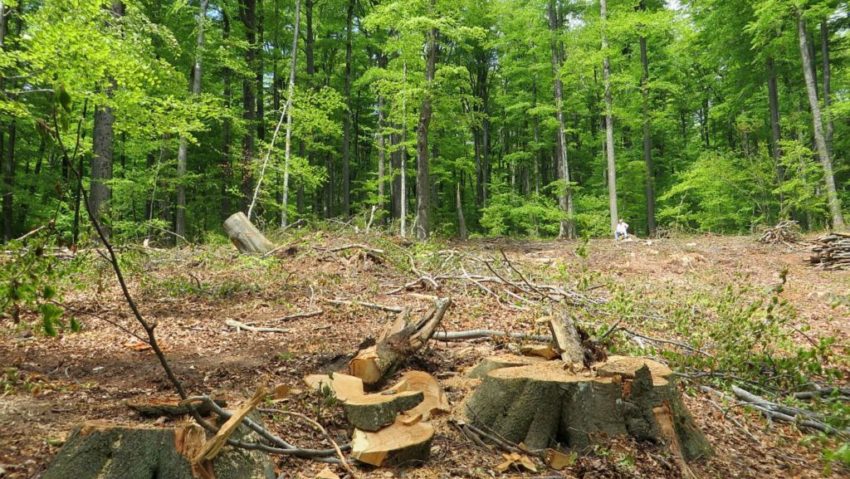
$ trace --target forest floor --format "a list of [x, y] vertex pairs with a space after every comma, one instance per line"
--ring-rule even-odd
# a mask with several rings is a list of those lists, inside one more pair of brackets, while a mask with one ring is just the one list
[[[156, 332], [177, 374], [189, 391], [212, 394], [235, 404], [250, 396], [258, 385], [286, 384], [304, 390], [302, 376], [318, 371], [342, 355], [353, 353], [365, 338], [376, 335], [393, 314], [367, 307], [333, 305], [327, 299], [356, 300], [423, 310], [429, 303], [419, 293], [453, 297], [453, 305], [442, 322], [445, 330], [490, 329], [544, 333], [535, 321], [548, 308], [540, 301], [518, 302], [501, 289], [488, 293], [473, 282], [457, 278], [461, 271], [490, 275], [481, 258], [517, 279], [499, 251], [532, 281], [563, 284], [584, 297], [600, 298], [615, 306], [598, 311], [572, 306], [580, 325], [597, 334], [616, 323], [650, 337], [693, 342], [698, 332], [710, 330], [724, 301], [747, 301], [760, 299], [780, 282], [780, 271], [789, 270], [783, 296], [797, 311], [788, 324], [797, 343], [834, 336], [836, 355], [846, 357], [850, 336], [850, 272], [825, 272], [804, 264], [808, 254], [805, 246], [761, 245], [749, 237], [706, 236], [616, 243], [610, 240], [579, 242], [499, 240], [414, 244], [386, 237], [349, 232], [303, 231], [279, 240], [287, 246], [265, 259], [240, 256], [230, 244], [166, 250], [131, 249], [123, 260], [130, 287], [144, 315], [158, 324]], [[106, 261], [94, 254], [68, 281], [78, 286], [64, 294], [63, 303], [83, 324], [83, 331], [51, 338], [38, 331], [38, 318], [25, 317], [32, 327], [14, 326], [8, 318], [0, 318], [0, 445], [0, 477], [36, 477], [47, 465], [73, 426], [87, 420], [104, 419], [130, 424], [144, 421], [126, 407], [127, 400], [171, 397], [173, 393], [152, 352], [116, 325], [138, 331]], [[829, 467], [822, 457], [823, 446], [788, 424], [769, 424], [749, 409], [719, 404], [685, 380], [684, 401], [716, 450], [714, 456], [691, 465], [700, 478], [850, 477], [842, 466]], [[431, 458], [423, 467], [404, 469], [359, 468], [363, 478], [495, 477], [501, 453], [474, 445], [445, 418], [437, 419]], [[619, 442], [595, 449], [577, 460], [564, 477], [610, 478], [631, 477], [651, 478], [680, 477], [680, 472], [654, 446]], [[483, 357], [511, 347], [506, 341], [436, 342], [409, 361], [405, 368], [429, 371], [440, 380], [452, 404], [458, 404], [466, 392], [457, 378]], [[320, 420], [340, 442], [348, 439], [347, 423], [337, 407], [328, 407], [315, 393], [297, 392], [285, 402], [286, 407]], [[292, 419], [276, 422], [265, 422], [289, 441], [303, 446], [322, 444], [309, 427]], [[281, 459], [276, 463], [286, 477], [314, 478], [324, 465], [296, 459]], [[252, 325], [290, 329], [289, 333], [238, 332], [224, 323], [230, 318]], [[418, 284], [390, 295], [392, 291], [419, 278], [423, 272], [434, 275], [438, 290]], [[612, 334], [612, 348], [625, 352], [641, 346], [622, 334]], [[386, 253], [371, 256], [359, 247], [334, 251], [335, 247], [365, 243]], [[322, 310], [316, 317], [281, 321], [289, 314]], [[640, 352], [665, 360], [664, 350], [648, 348]]]

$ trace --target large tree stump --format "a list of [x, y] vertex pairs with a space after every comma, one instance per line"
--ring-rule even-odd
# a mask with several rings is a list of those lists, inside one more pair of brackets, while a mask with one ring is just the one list
[[429, 312], [415, 322], [410, 319], [408, 312], [404, 312], [382, 332], [375, 345], [359, 351], [349, 363], [349, 374], [362, 379], [365, 385], [374, 385], [381, 381], [387, 374], [395, 370], [398, 365], [421, 349], [432, 337], [451, 303], [450, 298], [440, 298]]
[[499, 368], [489, 371], [467, 402], [464, 411], [469, 422], [483, 430], [517, 444], [522, 443], [531, 449], [567, 447], [579, 452], [609, 436], [627, 436], [666, 444], [688, 460], [710, 454], [712, 448], [698, 429], [681, 401], [678, 390], [670, 377], [671, 371], [663, 365], [644, 359], [614, 357], [599, 367], [605, 376], [595, 376], [589, 371], [576, 374], [567, 369], [562, 361], [553, 361], [524, 366]]
[[274, 248], [274, 244], [269, 241], [250, 221], [245, 214], [241, 212], [237, 212], [229, 217], [224, 223], [224, 229], [230, 239], [240, 252], [248, 254], [257, 254], [262, 255], [268, 253]]
[[[212, 462], [211, 471], [206, 470], [209, 466], [193, 464], [193, 459], [204, 445], [205, 435], [200, 426], [191, 424], [170, 428], [160, 428], [148, 426], [126, 426], [100, 422], [89, 422], [75, 429], [41, 478], [46, 479], [154, 479], [164, 477], [175, 479], [192, 479], [207, 476], [212, 472], [217, 479], [274, 479], [274, 468], [264, 453], [227, 448]], [[248, 436], [247, 429], [240, 428], [239, 435]]]

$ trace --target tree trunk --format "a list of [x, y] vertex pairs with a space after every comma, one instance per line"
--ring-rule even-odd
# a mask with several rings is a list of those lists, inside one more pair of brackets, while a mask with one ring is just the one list
[[[767, 59], [768, 87], [768, 95], [770, 115], [771, 137], [771, 153], [777, 164], [781, 157], [781, 148], [780, 144], [781, 138], [779, 102], [775, 65], [772, 57]], [[781, 180], [784, 175], [779, 175]]]
[[285, 228], [288, 224], [289, 167], [291, 154], [292, 120], [292, 113], [297, 64], [298, 40], [300, 21], [300, 10], [301, 0], [296, 0], [295, 11], [294, 32], [291, 53], [291, 61], [286, 108], [286, 128], [285, 151], [284, 168], [283, 191], [283, 197], [281, 213], [281, 227]]
[[[228, 190], [233, 178], [231, 153], [232, 131], [232, 122], [229, 115], [225, 115], [222, 126], [221, 167], [222, 178], [221, 179], [221, 215], [226, 218], [229, 214], [231, 210], [230, 197]], [[222, 71], [223, 87], [223, 94], [225, 105], [228, 110], [232, 107], [232, 70], [226, 66]], [[230, 17], [224, 8], [222, 12], [223, 30], [222, 35], [225, 42], [230, 38]]]
[[[243, 100], [243, 108], [242, 117], [246, 124], [242, 140], [242, 173], [241, 190], [243, 197], [243, 203], [246, 211], [251, 201], [252, 195], [253, 171], [256, 125], [256, 105], [255, 78], [246, 75], [242, 80]], [[247, 46], [244, 55], [245, 62], [251, 71], [255, 71], [257, 51], [256, 32], [257, 25], [256, 16], [256, 0], [239, 0], [239, 8], [240, 18], [245, 28], [245, 35]]]
[[560, 76], [562, 57], [561, 53], [562, 49], [561, 44], [557, 37], [561, 24], [554, 0], [550, 0], [548, 7], [549, 25], [552, 36], [551, 54], [554, 79], [554, 92], [558, 125], [556, 148], [558, 158], [557, 169], [559, 176], [565, 184], [562, 193], [559, 198], [560, 207], [568, 217], [560, 222], [560, 228], [559, 237], [571, 239], [576, 237], [572, 191], [568, 160], [568, 144], [566, 139], [563, 109], [563, 85]]
[[379, 211], [383, 212], [385, 208], [385, 175], [386, 149], [385, 136], [383, 131], [384, 127], [384, 112], [383, 97], [378, 93], [377, 102], [377, 123], [376, 134], [378, 138], [378, 196], [377, 207]]
[[[426, 49], [426, 65], [425, 72], [426, 88], [422, 102], [417, 130], [417, 173], [416, 180], [417, 206], [416, 237], [420, 240], [428, 239], [430, 232], [430, 192], [429, 155], [429, 130], [432, 113], [433, 80], [435, 75], [438, 50], [438, 30], [434, 28], [428, 33]], [[436, 0], [431, 0], [431, 11], [435, 9]]]
[[832, 221], [832, 225], [835, 230], [841, 230], [845, 229], [840, 200], [837, 194], [832, 162], [828, 149], [825, 137], [822, 116], [817, 94], [817, 89], [812, 69], [812, 61], [808, 41], [808, 37], [805, 20], [800, 11], [797, 15], [799, 42], [808, 97], [812, 115], [815, 141], [818, 154], [824, 173], [827, 199]]
[[351, 98], [352, 54], [352, 35], [355, 0], [349, 0], [347, 5], [346, 28], [346, 54], [345, 61], [343, 94], [346, 104], [346, 109], [344, 113], [342, 153], [342, 215], [347, 218], [350, 214], [350, 207], [351, 203], [350, 194], [350, 167], [351, 157], [350, 150], [352, 121], [351, 116], [352, 103]]
[[461, 183], [462, 173], [458, 173], [459, 177], [456, 183], [456, 206], [458, 218], [458, 238], [465, 241], [468, 237], [468, 232], [463, 211], [462, 190]]
[[405, 62], [403, 66], [403, 87], [405, 90], [402, 94], [402, 127], [400, 163], [400, 180], [399, 207], [400, 229], [400, 235], [403, 239], [406, 235], [407, 201], [407, 180], [406, 176], [407, 160], [407, 147], [406, 143], [407, 139], [407, 103], [406, 105], [407, 94], [406, 90], [407, 86], [407, 67]]
[[649, 76], [647, 46], [647, 40], [645, 36], [640, 36], [640, 43], [642, 70], [642, 90], [643, 112], [643, 153], [646, 173], [645, 184], [647, 224], [648, 237], [655, 237], [656, 233], [656, 223], [655, 174], [652, 153], [651, 120], [651, 114], [649, 94]]
[[15, 164], [16, 160], [15, 156], [16, 136], [17, 129], [15, 120], [9, 122], [8, 131], [8, 141], [3, 152], [3, 179], [4, 187], [2, 204], [4, 241], [8, 242], [15, 237], [14, 224], [14, 197], [15, 175]]
[[[179, 146], [177, 158], [177, 174], [178, 178], [177, 189], [177, 200], [175, 216], [175, 233], [181, 238], [185, 238], [186, 234], [185, 210], [186, 204], [185, 188], [184, 179], [187, 167], [187, 154], [188, 142], [185, 136], [181, 136]], [[201, 0], [198, 14], [197, 35], [195, 59], [193, 70], [191, 91], [193, 96], [197, 97], [201, 91], [201, 68], [202, 54], [204, 42], [204, 25], [206, 18], [206, 13], [208, 0]]]
[[822, 61], [823, 102], [826, 116], [825, 126], [825, 139], [828, 151], [831, 156], [834, 152], [833, 147], [833, 140], [834, 124], [831, 109], [831, 80], [830, 49], [830, 33], [828, 19], [824, 18], [821, 22], [821, 39]]
[[264, 54], [265, 50], [264, 27], [264, 13], [263, 0], [256, 0], [257, 4], [256, 26], [257, 35], [256, 44], [257, 48], [256, 53], [256, 103], [257, 137], [261, 142], [265, 140], [266, 132], [264, 106]]
[[616, 178], [616, 163], [614, 143], [613, 110], [613, 104], [611, 83], [610, 76], [610, 62], [607, 51], [608, 49], [607, 30], [607, 0], [600, 0], [600, 6], [602, 29], [603, 71], [603, 75], [605, 103], [606, 109], [605, 115], [606, 135], [606, 155], [607, 159], [609, 204], [611, 231], [615, 231], [618, 220], [617, 189]]

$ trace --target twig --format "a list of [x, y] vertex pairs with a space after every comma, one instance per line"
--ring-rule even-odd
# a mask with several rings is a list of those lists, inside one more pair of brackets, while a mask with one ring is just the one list
[[621, 331], [628, 335], [646, 340], [652, 342], [671, 345], [705, 356], [712, 359], [714, 356], [704, 351], [681, 342], [647, 336], [619, 326], [616, 331]]

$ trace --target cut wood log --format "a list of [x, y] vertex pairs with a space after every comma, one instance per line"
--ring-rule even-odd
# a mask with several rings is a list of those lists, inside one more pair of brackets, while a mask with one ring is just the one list
[[[176, 479], [194, 479], [206, 477], [211, 473], [218, 479], [270, 479], [275, 477], [274, 468], [265, 453], [227, 448], [213, 462], [210, 469], [193, 468], [192, 460], [204, 445], [205, 434], [199, 425], [191, 424], [168, 428], [160, 428], [149, 426], [130, 426], [101, 422], [89, 422], [74, 429], [65, 444], [41, 477], [45, 479], [150, 479], [154, 477], [166, 477]], [[239, 436], [251, 436], [246, 432], [240, 430]]]
[[418, 392], [423, 394], [423, 401], [415, 407], [406, 412], [408, 416], [420, 416], [421, 420], [429, 420], [432, 416], [437, 414], [451, 411], [450, 406], [441, 386], [437, 380], [430, 374], [420, 371], [410, 371], [403, 374], [398, 383], [397, 383], [388, 390], [398, 393], [403, 393]]
[[313, 389], [329, 388], [342, 403], [349, 422], [356, 428], [365, 431], [373, 432], [394, 423], [401, 412], [405, 414], [405, 420], [409, 423], [414, 416], [426, 420], [437, 411], [449, 411], [448, 403], [438, 382], [429, 374], [418, 371], [412, 371], [404, 374], [396, 385], [382, 392], [373, 394], [364, 394], [362, 379], [353, 376], [337, 373], [331, 375], [312, 375], [305, 377], [305, 382]]
[[226, 443], [228, 438], [235, 432], [240, 425], [242, 421], [264, 398], [266, 394], [265, 388], [261, 387], [255, 392], [253, 397], [241, 405], [221, 427], [214, 437], [208, 440], [194, 459], [194, 463], [201, 464], [207, 461], [212, 461], [220, 452]]
[[349, 423], [356, 428], [365, 431], [374, 432], [394, 423], [400, 413], [411, 410], [423, 402], [425, 397], [422, 391], [407, 391], [394, 394], [370, 394], [348, 399], [343, 406]]
[[[646, 366], [650, 360], [636, 362], [614, 358], [613, 363], [626, 362], [622, 364], [611, 365], [610, 369], [622, 372], [610, 377], [596, 377], [589, 371], [577, 374], [565, 369], [565, 365], [559, 361], [544, 361], [531, 365], [494, 369], [485, 375], [480, 385], [467, 400], [464, 412], [469, 423], [515, 444], [523, 444], [532, 451], [564, 445], [580, 453], [604, 437], [625, 436], [662, 443], [666, 441], [653, 409], [663, 405], [668, 405], [683, 456], [689, 461], [710, 454], [711, 448], [704, 436], [696, 427], [682, 402], [672, 376], [653, 376], [651, 370], [664, 371], [663, 365]], [[627, 365], [636, 365], [639, 369], [628, 372]]]
[[273, 250], [274, 246], [250, 221], [246, 215], [241, 212], [237, 212], [229, 217], [224, 223], [224, 229], [231, 241], [241, 253], [252, 254], [263, 255]]
[[557, 350], [550, 345], [546, 344], [534, 344], [530, 345], [525, 345], [520, 348], [521, 354], [528, 356], [541, 357], [547, 360], [552, 360], [561, 357]]
[[339, 401], [344, 401], [365, 395], [363, 382], [360, 378], [340, 373], [332, 373], [328, 375], [322, 374], [317, 374], [309, 375], [304, 378], [306, 384], [314, 390], [321, 391], [326, 388], [332, 392]]
[[419, 422], [409, 425], [404, 424], [400, 418], [390, 426], [376, 432], [368, 432], [355, 429], [352, 438], [352, 446], [351, 457], [361, 462], [375, 466], [386, 466], [415, 465], [423, 463], [428, 459], [434, 432], [433, 426], [426, 422]]
[[[181, 405], [179, 401], [171, 399], [147, 399], [140, 401], [128, 401], [127, 406], [141, 416], [151, 418], [168, 417], [172, 418], [191, 414], [191, 408], [187, 405]], [[194, 406], [198, 413], [206, 417], [212, 413], [212, 409], [210, 405], [205, 403], [201, 403]], [[227, 407], [227, 402], [223, 400], [215, 400], [220, 407]]]
[[451, 303], [450, 298], [442, 298], [437, 300], [435, 306], [417, 321], [411, 321], [407, 312], [403, 313], [382, 332], [375, 345], [359, 351], [349, 363], [349, 374], [361, 378], [366, 386], [377, 384], [389, 373], [395, 370], [402, 362], [415, 354], [430, 340], [444, 316]]
[[549, 319], [548, 324], [554, 340], [557, 349], [561, 356], [562, 360], [568, 364], [578, 364], [583, 365], [585, 361], [585, 349], [582, 345], [582, 340], [574, 323], [566, 314], [560, 317], [553, 317]]

